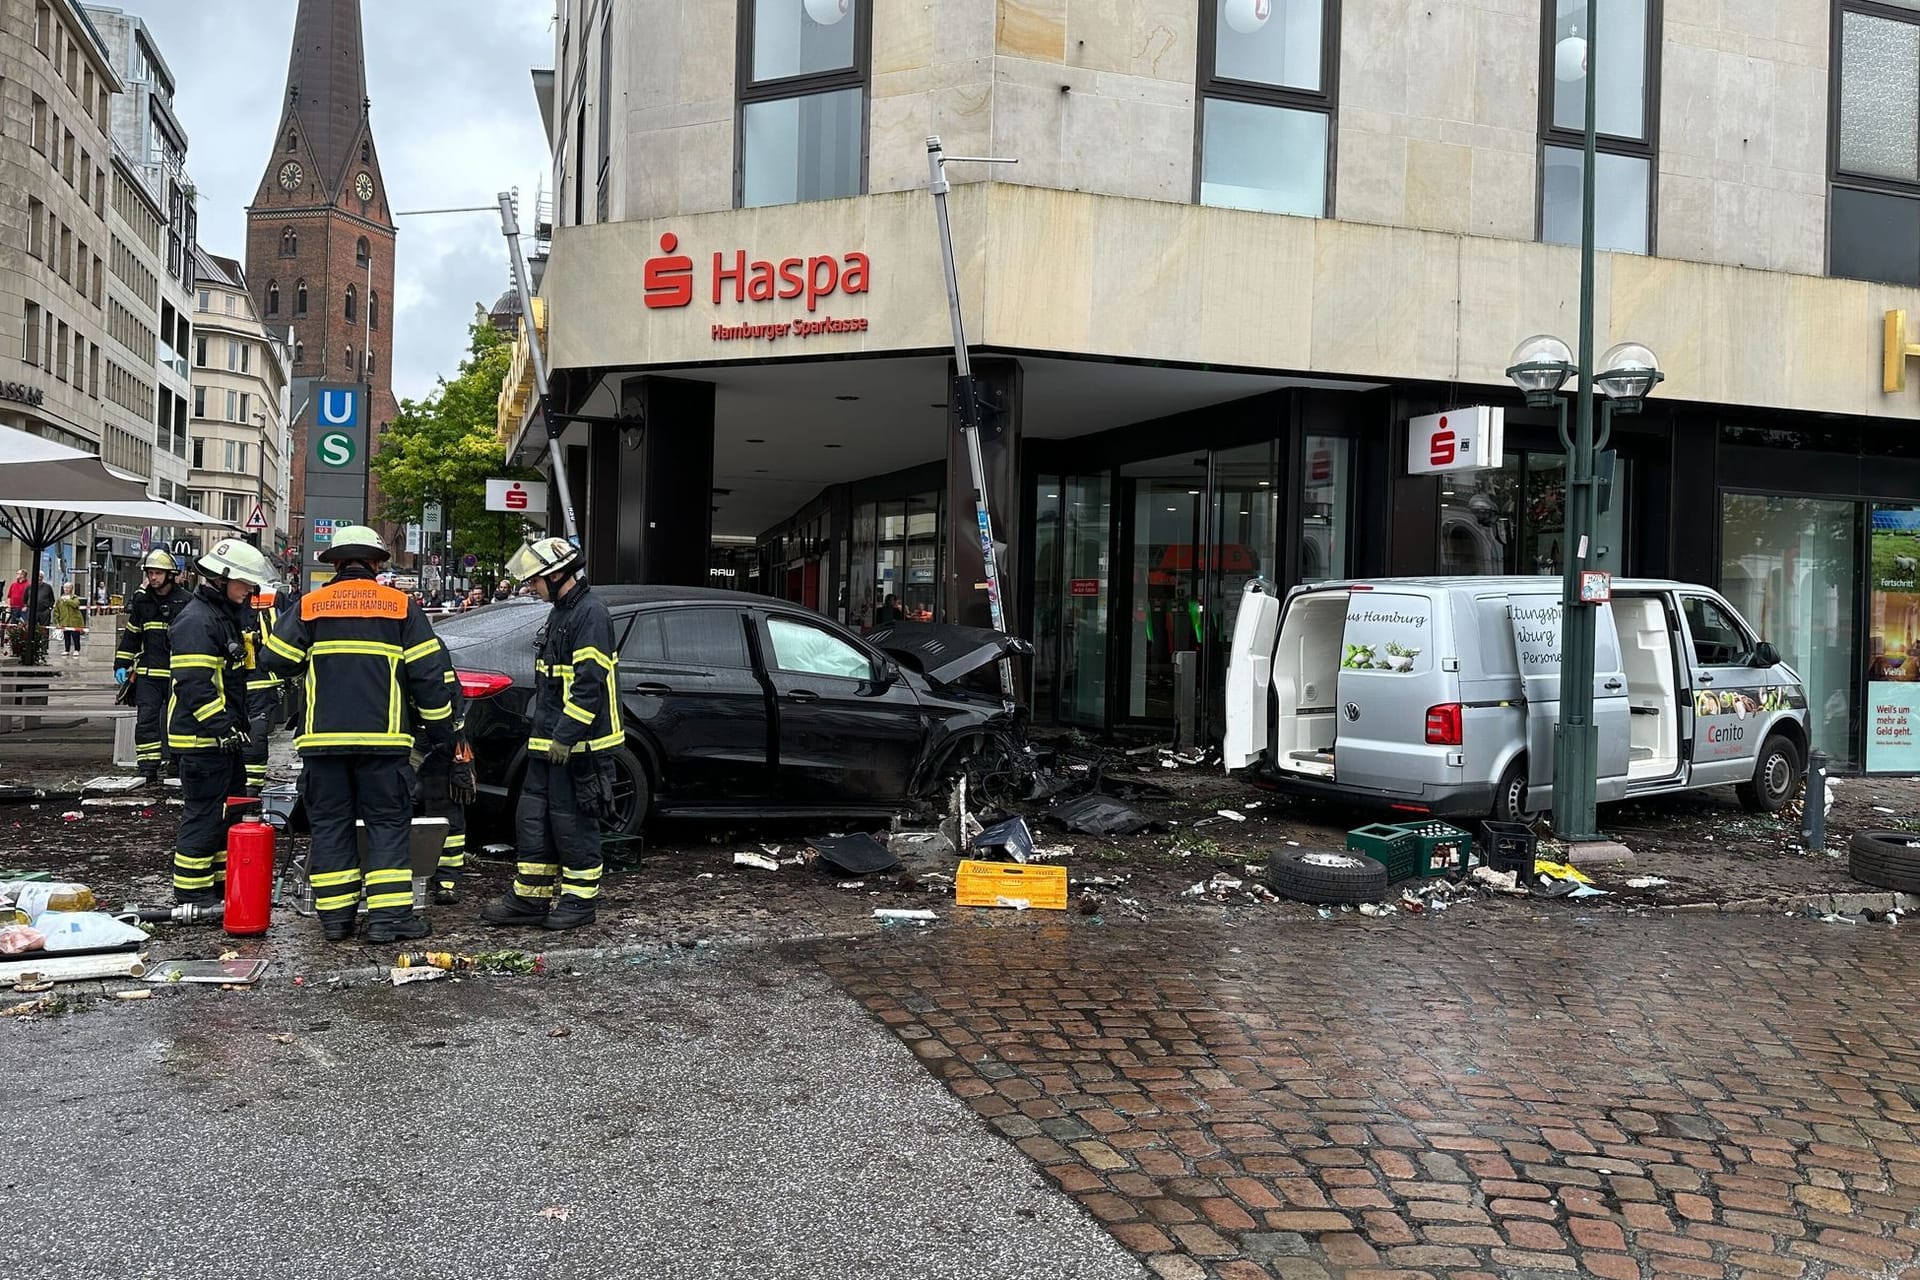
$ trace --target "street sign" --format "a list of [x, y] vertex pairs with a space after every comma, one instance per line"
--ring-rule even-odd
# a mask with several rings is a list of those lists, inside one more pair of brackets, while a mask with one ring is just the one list
[[313, 532], [313, 540], [316, 545], [330, 545], [337, 522], [331, 518], [316, 518], [312, 520]]
[[409, 523], [405, 525], [404, 540], [404, 551], [409, 554], [418, 554], [422, 548], [422, 533], [421, 526], [416, 523]]
[[266, 529], [267, 523], [264, 514], [263, 504], [256, 503], [244, 524], [245, 528], [258, 531]]
[[93, 550], [96, 557], [105, 557], [112, 554], [113, 540], [111, 536], [93, 538]]
[[358, 387], [344, 386], [322, 389], [317, 394], [316, 418], [323, 427], [351, 429], [360, 427], [361, 395]]
[[424, 531], [428, 533], [438, 533], [442, 531], [443, 509], [440, 503], [427, 503], [423, 509], [421, 524]]
[[1504, 408], [1477, 406], [1451, 410], [1445, 413], [1421, 416], [1410, 420], [1407, 470], [1410, 475], [1460, 472], [1499, 467], [1502, 459], [1504, 431]]
[[318, 437], [316, 450], [319, 461], [328, 467], [343, 468], [351, 465], [356, 455], [356, 448], [352, 437], [344, 432], [327, 432]]
[[462, 557], [461, 562], [462, 568], [469, 572], [476, 568], [478, 564], [478, 556], [472, 553], [468, 553]]
[[499, 479], [487, 479], [485, 510], [525, 514], [544, 513], [549, 505], [546, 482]]

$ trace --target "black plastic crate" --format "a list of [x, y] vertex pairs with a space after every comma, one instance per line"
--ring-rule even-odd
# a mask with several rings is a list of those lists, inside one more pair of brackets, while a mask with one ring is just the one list
[[1517, 871], [1522, 884], [1530, 882], [1534, 874], [1539, 837], [1528, 824], [1496, 821], [1490, 819], [1483, 822], [1481, 828], [1481, 843], [1486, 864], [1494, 871]]

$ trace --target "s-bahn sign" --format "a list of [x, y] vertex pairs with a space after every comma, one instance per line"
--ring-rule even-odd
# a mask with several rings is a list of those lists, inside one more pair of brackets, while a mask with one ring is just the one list
[[675, 310], [691, 306], [699, 295], [715, 307], [730, 303], [755, 307], [768, 304], [765, 317], [736, 322], [710, 322], [712, 341], [805, 339], [826, 334], [863, 333], [869, 328], [866, 316], [820, 314], [821, 308], [869, 291], [872, 263], [866, 252], [796, 255], [773, 259], [750, 258], [746, 249], [714, 250], [705, 272], [697, 272], [695, 258], [680, 250], [680, 238], [670, 230], [659, 237], [660, 254], [647, 260], [643, 268], [643, 302], [651, 310]]

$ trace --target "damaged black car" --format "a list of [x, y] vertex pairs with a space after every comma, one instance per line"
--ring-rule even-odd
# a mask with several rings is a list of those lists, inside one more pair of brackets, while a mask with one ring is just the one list
[[[1016, 720], [994, 691], [993, 666], [1003, 657], [1031, 652], [1025, 641], [981, 629], [933, 624], [897, 624], [864, 638], [805, 608], [779, 600], [715, 589], [618, 585], [595, 588], [614, 617], [625, 746], [615, 753], [615, 834], [635, 834], [652, 817], [881, 816], [920, 806], [954, 776], [975, 767], [1006, 770], [1022, 752]], [[510, 601], [477, 609], [440, 624], [465, 697], [483, 808], [512, 809], [524, 771], [536, 643], [550, 610], [533, 602]]]

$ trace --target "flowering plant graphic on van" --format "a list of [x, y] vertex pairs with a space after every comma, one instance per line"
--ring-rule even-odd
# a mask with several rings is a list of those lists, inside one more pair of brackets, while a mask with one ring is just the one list
[[1803, 709], [1807, 704], [1803, 688], [1799, 686], [1778, 686], [1741, 688], [1713, 691], [1697, 691], [1693, 696], [1695, 714], [1705, 717], [1728, 716], [1743, 719], [1748, 716]]
[[1345, 643], [1342, 667], [1351, 670], [1373, 670], [1405, 673], [1411, 670], [1413, 663], [1423, 650], [1390, 641], [1384, 645], [1384, 655], [1379, 644]]

